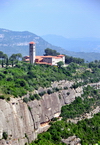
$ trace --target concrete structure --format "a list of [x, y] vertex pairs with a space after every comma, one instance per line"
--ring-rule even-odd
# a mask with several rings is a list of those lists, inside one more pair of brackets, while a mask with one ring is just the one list
[[30, 42], [29, 45], [29, 50], [30, 62], [31, 64], [35, 63], [35, 52], [36, 54], [35, 49], [35, 42]]
[[56, 65], [57, 65], [58, 62], [61, 61], [65, 64], [65, 56], [64, 55], [50, 56], [36, 56], [35, 42], [30, 42], [29, 45], [29, 56], [25, 56], [24, 59], [24, 61], [29, 62], [32, 64], [34, 63], [41, 64]]

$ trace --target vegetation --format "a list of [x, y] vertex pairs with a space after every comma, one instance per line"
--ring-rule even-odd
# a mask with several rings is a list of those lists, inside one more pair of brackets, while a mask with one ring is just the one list
[[[38, 140], [35, 141], [31, 144], [29, 145], [34, 145], [36, 144], [41, 145], [45, 145], [48, 143], [48, 139], [50, 144], [58, 145], [59, 144], [63, 144], [61, 141], [62, 138], [67, 138], [70, 136], [71, 136], [75, 135], [81, 139], [81, 143], [82, 145], [89, 144], [94, 144], [98, 142], [100, 138], [100, 133], [99, 129], [100, 123], [100, 113], [99, 113], [93, 117], [94, 118], [88, 120], [88, 119], [80, 121], [76, 124], [71, 123], [67, 123], [66, 119], [71, 118], [79, 117], [79, 115], [81, 115], [90, 111], [93, 109], [91, 106], [97, 107], [96, 106], [100, 105], [100, 101], [99, 100], [100, 96], [98, 91], [89, 86], [88, 85], [85, 89], [84, 87], [84, 93], [82, 96], [83, 99], [79, 98], [81, 97], [76, 98], [76, 100], [69, 105], [63, 106], [62, 108], [61, 115], [63, 118], [63, 120], [62, 121], [58, 121], [53, 123], [50, 124], [52, 124], [48, 131], [44, 133], [38, 135]], [[88, 98], [88, 96], [91, 96], [91, 98]]]
[[84, 88], [84, 92], [82, 96], [82, 98], [78, 97], [76, 98], [74, 102], [73, 101], [70, 105], [66, 105], [62, 107], [61, 112], [62, 121], [58, 121], [56, 122], [55, 123], [56, 119], [52, 119], [51, 126], [48, 130], [47, 132], [43, 133], [38, 135], [38, 139], [31, 143], [30, 145], [46, 145], [47, 143], [51, 144], [56, 145], [60, 144], [61, 145], [63, 144], [61, 140], [63, 139], [67, 139], [69, 136], [73, 136], [74, 135], [79, 138], [81, 139], [81, 144], [83, 145], [90, 144], [94, 144], [100, 141], [100, 128], [99, 130], [100, 124], [100, 113], [96, 114], [93, 118], [80, 121], [76, 124], [69, 122], [68, 124], [67, 119], [69, 118], [74, 119], [74, 118], [89, 112], [96, 108], [96, 106], [100, 106], [100, 92], [94, 89], [93, 87], [88, 86]]
[[[65, 56], [65, 63], [68, 64], [72, 62], [79, 64], [83, 64], [84, 63], [84, 59], [72, 57], [73, 56], [68, 56], [64, 54]], [[49, 55], [56, 56], [61, 54], [55, 50], [53, 50], [49, 48], [45, 49], [45, 55], [44, 53], [45, 56]]]
[[94, 116], [94, 117], [90, 119], [87, 119], [80, 121], [76, 124], [70, 123], [72, 122], [68, 123], [66, 122], [62, 120], [63, 121], [59, 121], [52, 123], [51, 127], [48, 130], [48, 131], [38, 135], [38, 139], [31, 143], [30, 145], [48, 145], [46, 144], [55, 145], [66, 145], [60, 140], [68, 138], [70, 136], [71, 136], [75, 135], [81, 139], [81, 144], [84, 145], [94, 144], [98, 142], [99, 140], [100, 142], [100, 128], [99, 130], [100, 124], [100, 113], [99, 113], [95, 115]]
[[[0, 70], [0, 92], [4, 94], [14, 95], [16, 97], [20, 96], [20, 97], [28, 93], [27, 92], [27, 91], [31, 92], [35, 89], [37, 89], [41, 86], [42, 87], [49, 87], [51, 84], [51, 82], [57, 81], [65, 79], [71, 79], [71, 72], [69, 72], [67, 68], [59, 68], [54, 66], [44, 65], [33, 65], [22, 62], [18, 63], [15, 66], [11, 67], [7, 67], [3, 69]], [[42, 96], [43, 95], [43, 91], [41, 94], [38, 95]], [[36, 96], [35, 97], [36, 99]]]
[[[70, 80], [72, 75], [71, 74], [71, 70], [70, 73], [68, 69], [63, 67], [59, 68], [54, 66], [44, 65], [34, 65], [28, 64], [24, 62], [19, 62], [19, 57], [21, 60], [21, 55], [19, 54], [14, 54], [8, 59], [7, 60], [6, 67], [0, 70], [0, 90], [1, 94], [7, 94], [12, 95], [16, 97], [20, 97], [26, 94], [28, 93], [26, 92], [31, 92], [35, 89], [37, 89], [41, 86], [42, 87], [49, 87], [51, 84], [51, 82], [57, 81], [65, 79], [65, 80], [68, 79]], [[38, 95], [42, 96], [45, 92], [42, 92]], [[39, 99], [39, 97], [35, 96], [35, 98]], [[12, 67], [9, 67], [10, 63]], [[22, 100], [26, 102], [28, 101], [24, 100]], [[50, 91], [47, 92], [50, 93]]]
[[77, 58], [70, 56], [65, 55], [65, 63], [68, 64], [73, 62], [79, 64], [83, 64], [84, 63], [84, 59], [78, 58]]
[[84, 115], [84, 114], [89, 112], [95, 108], [96, 106], [100, 106], [100, 94], [99, 94], [100, 92], [94, 89], [93, 87], [88, 86], [84, 88], [84, 93], [83, 93], [81, 98], [79, 97], [76, 98], [75, 101], [74, 100], [71, 104], [63, 106], [61, 110], [61, 118], [62, 116], [64, 120], [68, 119], [69, 118], [73, 118], [81, 116], [79, 115]]
[[61, 54], [59, 53], [55, 50], [53, 50], [49, 48], [47, 48], [46, 50], [45, 48], [45, 52], [44, 56], [49, 56], [47, 55], [56, 56]]
[[[18, 61], [23, 57], [19, 54], [13, 54], [10, 58], [6, 57], [4, 58], [3, 54], [4, 55], [1, 51], [0, 53], [1, 57], [0, 56], [1, 61], [0, 62], [2, 67], [4, 67], [0, 69], [0, 99], [5, 99], [9, 102], [11, 96], [17, 97], [21, 97], [29, 92], [29, 97], [27, 97], [23, 98], [23, 102], [27, 103], [27, 102], [35, 99], [39, 100], [41, 96], [42, 96], [47, 93], [51, 94], [58, 91], [63, 88], [57, 88], [48, 89], [47, 92], [43, 91], [38, 94], [34, 94], [33, 91], [41, 86], [42, 87], [49, 87], [51, 86], [51, 82], [63, 80], [73, 80], [75, 83], [70, 87], [75, 89], [78, 87], [86, 85], [90, 83], [99, 82], [100, 80], [100, 61], [96, 61], [89, 63], [84, 63], [84, 60], [82, 59], [64, 56], [68, 65], [67, 67], [62, 67], [62, 62], [58, 62], [58, 66], [40, 65], [34, 65], [28, 64], [24, 62]], [[80, 121], [76, 124], [75, 124], [65, 121], [69, 118], [73, 119], [91, 111], [97, 107], [98, 106], [100, 106], [100, 90], [97, 90], [92, 87], [88, 86], [83, 89], [84, 92], [81, 97], [77, 97], [75, 101], [68, 105], [63, 106], [61, 110], [61, 113], [62, 121], [58, 121], [57, 122], [55, 118], [52, 119], [51, 126], [47, 132], [38, 135], [38, 139], [30, 144], [31, 145], [48, 145], [46, 144], [53, 145], [65, 145], [62, 141], [61, 142], [62, 138], [67, 138], [70, 136], [75, 135], [81, 139], [81, 143], [82, 145], [89, 144], [94, 144], [100, 141], [100, 113], [99, 113], [93, 117], [94, 118], [88, 120], [88, 119]], [[45, 51], [45, 55], [59, 55], [59, 53], [55, 51], [48, 48]], [[8, 137], [6, 132], [3, 133], [3, 138], [6, 139]], [[69, 93], [68, 91], [66, 95], [70, 95], [70, 91]], [[28, 140], [28, 137], [25, 133], [25, 136]], [[28, 105], [28, 107], [31, 112], [31, 109]], [[64, 87], [64, 89], [69, 89], [66, 87]], [[59, 94], [59, 99], [61, 99], [61, 97]], [[5, 95], [7, 94], [8, 96]]]
[[10, 65], [12, 65], [12, 68], [14, 64], [18, 64], [18, 61], [22, 59], [22, 55], [20, 53], [14, 54], [13, 54], [8, 58], [7, 54], [4, 54], [1, 50], [0, 53], [0, 63], [2, 67], [6, 66], [7, 67]]
[[3, 139], [5, 139], [5, 141], [8, 137], [8, 136], [7, 132], [3, 132]]
[[[80, 65], [73, 62], [71, 63], [66, 67], [62, 67], [61, 68], [62, 64], [59, 64], [59, 67], [55, 66], [43, 65], [34, 65], [28, 64], [24, 62], [20, 62], [19, 59], [21, 59], [22, 56], [19, 54], [13, 54], [8, 60], [7, 58], [6, 67], [0, 70], [0, 91], [2, 94], [6, 94], [13, 95], [16, 97], [20, 96], [20, 97], [28, 93], [27, 92], [27, 91], [31, 92], [35, 89], [37, 89], [41, 86], [42, 87], [49, 87], [51, 84], [51, 82], [62, 80], [72, 80], [76, 82], [76, 83], [71, 87], [76, 88], [79, 86], [84, 85], [88, 83], [98, 82], [100, 77], [100, 62], [98, 61], [93, 62], [85, 64], [86, 63], [81, 62]], [[42, 96], [47, 92], [42, 92], [38, 95]], [[50, 90], [46, 93], [50, 94], [51, 93]], [[51, 50], [52, 49], [46, 49], [53, 53]], [[14, 67], [9, 67], [9, 65], [10, 64]], [[48, 53], [48, 51], [46, 51], [46, 56]], [[91, 70], [86, 70], [89, 68]], [[56, 90], [57, 89], [53, 90], [56, 91]], [[37, 99], [39, 99], [38, 96]]]
[[60, 68], [65, 64], [61, 61], [59, 61], [57, 64], [58, 67]]

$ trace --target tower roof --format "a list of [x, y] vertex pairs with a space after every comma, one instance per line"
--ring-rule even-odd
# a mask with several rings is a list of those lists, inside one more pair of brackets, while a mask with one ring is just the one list
[[35, 44], [35, 42], [29, 42], [29, 44]]

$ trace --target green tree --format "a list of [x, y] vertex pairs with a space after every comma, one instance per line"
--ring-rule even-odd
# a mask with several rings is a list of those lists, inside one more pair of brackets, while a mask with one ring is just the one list
[[65, 64], [61, 61], [59, 61], [57, 64], [58, 67], [60, 68]]
[[21, 53], [17, 53], [16, 56], [16, 58], [17, 60], [22, 59], [22, 54]]
[[44, 56], [47, 56], [49, 55], [56, 56], [61, 54], [59, 53], [55, 50], [49, 49], [51, 48], [47, 48], [46, 47]]
[[6, 68], [9, 64], [9, 61], [7, 57], [6, 62]]

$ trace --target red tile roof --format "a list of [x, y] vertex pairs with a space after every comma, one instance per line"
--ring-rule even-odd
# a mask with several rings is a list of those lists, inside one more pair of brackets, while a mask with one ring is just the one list
[[35, 44], [35, 42], [31, 42], [28, 44]]
[[[59, 59], [63, 57], [65, 55], [59, 55], [57, 56], [35, 56], [35, 62], [38, 64], [44, 64], [53, 65], [51, 63], [43, 62], [43, 58], [52, 58]], [[30, 60], [30, 56], [25, 56], [24, 59], [25, 57], [25, 61], [29, 61]]]
[[65, 55], [56, 55], [59, 57], [63, 57]]
[[53, 65], [51, 63], [43, 62], [36, 62], [36, 64], [42, 64]]
[[25, 59], [30, 58], [30, 56], [24, 56]]

